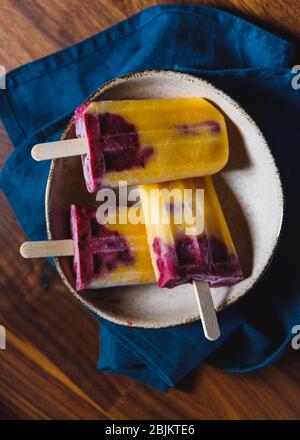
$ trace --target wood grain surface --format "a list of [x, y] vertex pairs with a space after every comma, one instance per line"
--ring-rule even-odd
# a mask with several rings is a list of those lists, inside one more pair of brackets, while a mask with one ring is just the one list
[[[183, 380], [178, 388], [164, 394], [139, 384], [128, 378], [104, 375], [95, 370], [98, 353], [98, 325], [68, 292], [51, 266], [45, 261], [25, 261], [19, 254], [19, 245], [26, 239], [2, 192], [0, 198], [0, 324], [5, 326], [7, 331], [7, 350], [0, 350], [0, 419], [151, 419], [155, 418], [190, 419], [300, 419], [300, 391], [299, 352], [289, 349], [277, 364], [256, 372], [245, 374], [229, 374], [205, 365], [199, 367]], [[151, 5], [168, 2], [137, 0], [0, 0], [0, 63], [8, 70], [77, 42]], [[218, 6], [236, 13], [298, 42], [300, 34], [300, 2], [296, 0], [213, 0], [198, 3]], [[4, 129], [0, 126], [0, 167], [12, 148]]]

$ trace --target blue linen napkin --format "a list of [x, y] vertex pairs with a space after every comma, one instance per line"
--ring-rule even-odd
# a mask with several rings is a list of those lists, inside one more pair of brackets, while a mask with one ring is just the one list
[[0, 184], [30, 240], [46, 239], [44, 212], [44, 192], [50, 163], [38, 163], [31, 160], [30, 149], [34, 144], [58, 139], [76, 106], [103, 83], [112, 78], [133, 71], [155, 68], [188, 72], [206, 79], [229, 94], [243, 106], [261, 128], [270, 145], [281, 174], [285, 195], [285, 212], [283, 228], [277, 251], [268, 270], [252, 291], [236, 303], [219, 314], [222, 336], [217, 342], [206, 341], [196, 323], [158, 330], [127, 328], [99, 319], [101, 336], [101, 354], [98, 364], [99, 370], [112, 374], [124, 374], [164, 391], [178, 383], [188, 372], [205, 359], [213, 365], [232, 371], [247, 371], [262, 367], [276, 360], [290, 341], [292, 327], [300, 322], [300, 273], [297, 262], [297, 251], [300, 247], [299, 216], [296, 202], [300, 194], [299, 176], [300, 154], [298, 146], [300, 91], [292, 88], [291, 62], [295, 50], [293, 45], [237, 17], [214, 8], [192, 5], [160, 5], [148, 9], [76, 45], [12, 71], [7, 76], [7, 89], [0, 92], [0, 115], [8, 134], [16, 148], [7, 161], [0, 176]]

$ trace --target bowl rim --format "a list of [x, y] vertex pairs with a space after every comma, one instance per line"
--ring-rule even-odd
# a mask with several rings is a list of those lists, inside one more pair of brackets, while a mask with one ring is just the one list
[[[261, 279], [271, 263], [277, 249], [282, 226], [285, 207], [284, 195], [280, 173], [270, 148], [262, 132], [256, 123], [238, 103], [223, 91], [201, 77], [190, 74], [177, 71], [158, 69], [147, 70], [137, 71], [125, 74], [107, 81], [91, 94], [87, 98], [84, 103], [92, 102], [99, 95], [119, 84], [131, 79], [148, 78], [157, 78], [161, 76], [166, 78], [171, 77], [193, 82], [199, 82], [203, 85], [208, 87], [224, 99], [241, 114], [252, 127], [256, 134], [260, 139], [269, 156], [271, 166], [278, 179], [277, 196], [279, 199], [281, 213], [279, 222], [277, 226], [277, 232], [268, 255], [265, 260], [265, 264], [259, 270], [253, 283], [238, 295], [224, 300], [216, 309], [217, 313], [243, 297], [256, 286], [257, 282]], [[115, 324], [128, 326], [128, 320], [99, 309], [86, 300], [80, 293], [75, 290], [68, 280], [64, 272], [58, 257], [53, 257], [58, 272], [62, 280], [68, 289], [82, 305], [99, 317], [107, 320]], [[200, 316], [196, 314], [185, 318], [168, 321], [163, 321], [159, 324], [155, 321], [135, 321], [132, 327], [143, 328], [164, 328], [189, 323], [195, 321], [200, 320]], [[53, 159], [51, 163], [45, 191], [45, 206], [46, 226], [48, 239], [52, 240], [50, 213], [51, 207], [50, 199], [52, 182], [57, 159]], [[74, 116], [72, 116], [61, 136], [61, 140], [63, 140], [71, 127], [73, 122]]]

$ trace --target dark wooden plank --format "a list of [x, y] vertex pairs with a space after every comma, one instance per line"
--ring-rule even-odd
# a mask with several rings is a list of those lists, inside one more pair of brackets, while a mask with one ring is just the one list
[[[299, 418], [300, 413], [299, 366], [299, 353], [290, 349], [276, 365], [250, 374], [236, 375], [225, 373], [205, 365], [198, 368], [184, 379], [178, 388], [165, 395], [135, 382], [128, 378], [103, 375], [96, 371], [95, 366], [98, 354], [98, 325], [64, 287], [54, 268], [46, 261], [25, 261], [18, 254], [19, 245], [25, 238], [4, 196], [0, 193], [0, 325], [5, 325], [7, 332], [7, 351], [0, 350], [0, 419], [36, 419], [43, 418], [87, 419], [118, 418], [137, 419], [165, 418], [234, 419], [260, 419]], [[8, 70], [72, 44], [108, 27], [145, 7], [167, 1], [118, 0], [26, 0], [0, 0], [0, 61]], [[300, 38], [298, 3], [292, 0], [212, 0], [198, 3], [215, 5], [235, 12], [256, 22], [290, 37]], [[4, 130], [0, 126], [0, 168], [12, 148]]]

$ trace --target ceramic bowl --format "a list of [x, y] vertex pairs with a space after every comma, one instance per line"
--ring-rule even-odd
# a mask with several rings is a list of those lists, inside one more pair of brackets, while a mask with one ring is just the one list
[[[230, 159], [224, 170], [213, 178], [225, 213], [245, 276], [244, 280], [234, 286], [211, 289], [216, 310], [220, 310], [246, 294], [260, 277], [270, 262], [279, 236], [282, 221], [283, 207], [283, 198], [280, 177], [270, 150], [263, 135], [255, 123], [240, 106], [227, 95], [202, 79], [185, 74], [169, 71], [144, 71], [123, 76], [113, 80], [99, 88], [88, 100], [105, 100], [180, 97], [204, 97], [220, 108], [225, 116], [227, 122], [230, 148]], [[55, 261], [59, 274], [71, 293], [87, 307], [99, 316], [118, 324], [149, 328], [160, 328], [182, 324], [199, 319], [192, 286], [185, 285], [172, 289], [159, 289], [155, 285], [108, 288], [76, 292], [71, 257], [55, 258]], [[71, 203], [88, 204], [95, 204], [95, 195], [87, 192], [83, 178], [80, 157], [74, 157], [52, 161], [46, 192], [46, 215], [49, 240], [70, 238], [69, 219], [69, 207]], [[72, 120], [61, 138], [67, 139], [76, 137]]]

